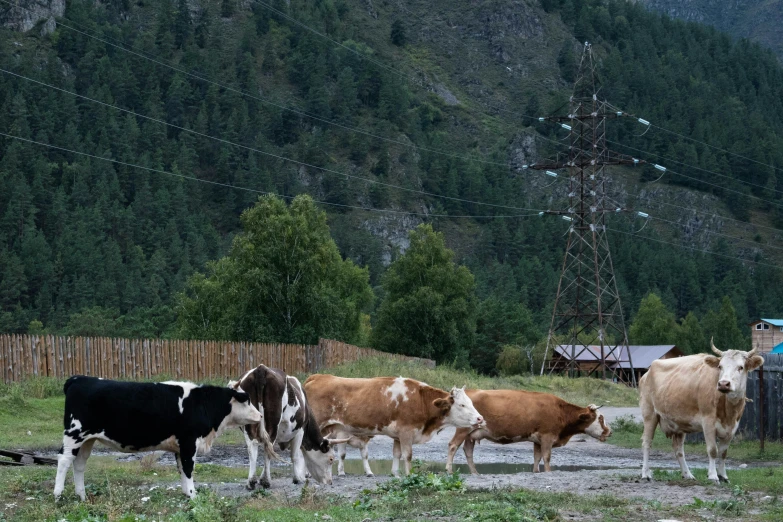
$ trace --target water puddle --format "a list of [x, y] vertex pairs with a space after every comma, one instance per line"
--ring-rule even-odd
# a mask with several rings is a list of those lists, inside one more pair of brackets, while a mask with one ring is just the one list
[[[513, 474], [527, 472], [532, 472], [532, 464], [484, 463], [476, 463], [476, 469], [481, 474]], [[370, 465], [374, 474], [381, 475], [391, 475], [392, 460], [370, 460]], [[552, 466], [552, 471], [573, 471], [618, 469], [614, 466], [593, 466], [563, 465], [561, 466]], [[345, 473], [351, 475], [361, 475], [365, 473], [361, 459], [345, 459]], [[420, 467], [421, 471], [434, 472], [445, 472], [445, 463], [437, 462], [423, 462]], [[471, 473], [467, 464], [454, 464], [453, 468], [463, 474]], [[337, 474], [337, 464], [335, 462], [332, 473]]]

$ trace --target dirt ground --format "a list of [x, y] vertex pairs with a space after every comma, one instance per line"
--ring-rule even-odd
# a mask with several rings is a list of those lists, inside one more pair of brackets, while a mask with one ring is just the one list
[[[732, 496], [729, 488], [707, 487], [699, 485], [671, 485], [660, 482], [646, 482], [638, 479], [641, 468], [641, 449], [619, 448], [585, 436], [576, 436], [566, 447], [553, 449], [552, 462], [554, 472], [533, 474], [531, 470], [533, 448], [531, 443], [501, 445], [485, 442], [475, 447], [474, 458], [480, 470], [483, 464], [491, 469], [504, 468], [505, 473], [489, 473], [476, 476], [464, 474], [468, 489], [523, 488], [553, 492], [567, 492], [583, 495], [597, 495], [608, 494], [620, 497], [659, 501], [674, 506], [692, 504], [695, 496], [704, 500], [728, 499]], [[361, 472], [359, 450], [348, 448], [347, 476], [335, 477], [332, 486], [315, 486], [319, 492], [355, 498], [364, 490], [389, 479], [392, 441], [385, 437], [377, 437], [370, 444], [370, 457], [375, 477], [365, 477]], [[445, 469], [448, 442], [453, 435], [454, 429], [444, 429], [428, 443], [414, 447], [414, 458], [424, 461], [431, 470]], [[240, 467], [247, 466], [247, 454], [244, 446], [216, 446], [209, 455], [198, 458], [198, 462]], [[301, 487], [293, 484], [290, 478], [290, 469], [285, 463], [273, 463], [273, 490], [282, 495], [291, 496], [299, 495]], [[670, 453], [653, 451], [650, 456], [652, 468], [676, 469], [677, 465]], [[209, 484], [222, 495], [248, 495], [243, 483]], [[706, 454], [693, 453], [686, 456], [692, 468], [705, 468], [708, 464]], [[617, 416], [638, 413], [634, 408], [607, 408], [602, 410], [609, 421]], [[161, 459], [161, 465], [174, 465], [172, 454], [165, 454]], [[117, 454], [119, 460], [136, 460], [141, 456]], [[461, 448], [455, 459], [455, 464], [466, 463]], [[728, 470], [735, 469], [742, 463], [730, 460]], [[282, 452], [283, 459], [289, 458], [287, 452]]]

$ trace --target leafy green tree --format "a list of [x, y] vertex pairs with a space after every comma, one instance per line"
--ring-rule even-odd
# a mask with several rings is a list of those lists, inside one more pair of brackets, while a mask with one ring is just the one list
[[718, 310], [709, 310], [701, 322], [705, 335], [705, 340], [704, 347], [701, 351], [710, 351], [710, 340], [714, 338], [714, 342], [717, 348], [721, 350], [735, 349], [738, 350], [746, 350], [750, 349], [750, 341], [748, 337], [744, 337], [739, 327], [736, 312], [731, 300], [728, 296], [724, 296], [721, 301], [721, 304]]
[[693, 312], [689, 312], [680, 322], [676, 337], [676, 345], [684, 354], [688, 355], [703, 352], [710, 347], [705, 341], [705, 334], [696, 316]]
[[382, 281], [384, 297], [377, 312], [372, 338], [373, 346], [383, 351], [432, 358], [441, 363], [450, 362], [466, 365], [475, 335], [475, 318], [474, 277], [466, 267], [454, 263], [454, 253], [446, 247], [445, 239], [442, 233], [434, 231], [431, 225], [423, 223], [409, 233], [410, 245], [404, 254], [391, 264]]
[[495, 297], [490, 297], [480, 303], [477, 311], [476, 334], [476, 341], [470, 355], [470, 362], [472, 367], [483, 373], [492, 373], [496, 367], [495, 362], [503, 346], [508, 345], [535, 344], [538, 340], [540, 335], [533, 321], [532, 314], [523, 304], [500, 300]]
[[641, 301], [639, 308], [629, 329], [629, 339], [631, 343], [643, 345], [672, 344], [676, 342], [677, 324], [674, 315], [661, 300], [659, 296], [651, 292]]
[[71, 315], [63, 331], [64, 335], [79, 336], [113, 336], [117, 335], [117, 320], [119, 317], [119, 311], [115, 309], [110, 309], [97, 306], [86, 308], [81, 311]]
[[207, 275], [196, 273], [189, 279], [186, 292], [179, 297], [178, 320], [181, 335], [192, 338], [287, 342], [313, 344], [321, 336], [352, 342], [362, 334], [361, 313], [372, 301], [368, 270], [357, 267], [351, 260], [342, 260], [336, 245], [330, 236], [325, 213], [317, 208], [310, 196], [297, 196], [289, 206], [278, 197], [264, 196], [241, 216], [243, 231], [234, 240], [228, 256], [208, 264]]

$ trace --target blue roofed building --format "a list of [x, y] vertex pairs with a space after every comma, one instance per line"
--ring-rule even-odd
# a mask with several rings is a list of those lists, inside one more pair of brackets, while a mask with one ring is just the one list
[[[768, 353], [780, 347], [779, 345], [783, 344], [783, 319], [773, 319], [763, 318], [749, 323], [751, 330], [752, 346], [757, 347], [761, 352]], [[721, 349], [729, 349], [730, 347], [721, 347]], [[783, 347], [782, 350], [774, 353], [783, 353]]]

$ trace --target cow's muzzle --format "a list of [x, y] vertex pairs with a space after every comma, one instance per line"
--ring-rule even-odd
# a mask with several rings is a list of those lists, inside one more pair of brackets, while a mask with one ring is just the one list
[[476, 423], [471, 426], [475, 429], [477, 429], [482, 428], [486, 426], [486, 422], [485, 422], [484, 418], [479, 416]]
[[717, 390], [722, 393], [728, 393], [732, 391], [731, 388], [731, 383], [728, 381], [719, 381], [717, 386]]

